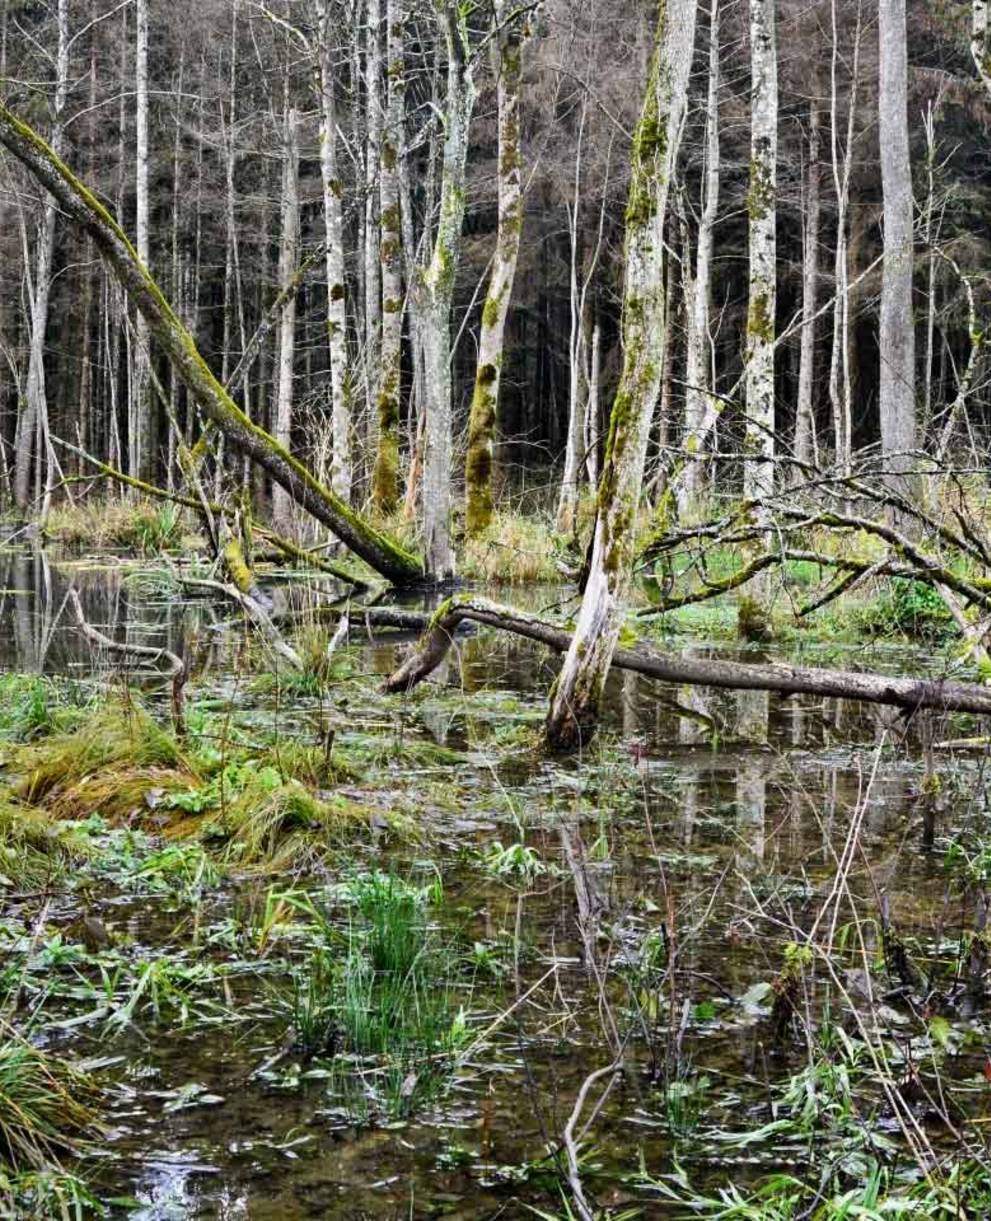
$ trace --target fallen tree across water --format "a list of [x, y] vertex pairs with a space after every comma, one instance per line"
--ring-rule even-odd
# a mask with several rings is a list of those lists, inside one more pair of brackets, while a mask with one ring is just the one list
[[[694, 684], [727, 689], [775, 691], [787, 695], [804, 694], [848, 699], [898, 707], [908, 715], [920, 710], [991, 714], [991, 689], [976, 684], [890, 676], [863, 672], [800, 667], [785, 663], [749, 663], [681, 656], [641, 644], [631, 648], [616, 648], [612, 661], [613, 666], [673, 684]], [[456, 596], [446, 601], [430, 619], [423, 617], [426, 631], [408, 658], [385, 682], [387, 692], [409, 691], [423, 681], [439, 666], [449, 652], [459, 622], [472, 621], [539, 642], [560, 653], [568, 650], [573, 632], [532, 615], [472, 596]], [[403, 615], [403, 626], [411, 626], [411, 615]], [[360, 621], [363, 611], [354, 610], [354, 618]], [[373, 612], [369, 612], [369, 621], [374, 624]]]

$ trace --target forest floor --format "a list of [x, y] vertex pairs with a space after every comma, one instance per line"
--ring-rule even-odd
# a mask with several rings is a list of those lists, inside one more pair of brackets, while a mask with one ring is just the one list
[[[12, 1216], [340, 1218], [545, 1216], [690, 1217], [986, 1216], [991, 1205], [991, 1078], [985, 890], [991, 878], [986, 752], [969, 717], [901, 717], [839, 701], [664, 687], [629, 674], [611, 677], [602, 734], [577, 760], [546, 758], [538, 742], [554, 661], [540, 646], [484, 630], [459, 634], [456, 651], [432, 681], [405, 698], [380, 690], [410, 639], [358, 628], [328, 657], [334, 626], [318, 614], [325, 582], [273, 572], [267, 587], [306, 669], [288, 672], [222, 603], [190, 596], [158, 551], [188, 559], [190, 538], [152, 507], [124, 559], [92, 521], [67, 555], [10, 547], [0, 553], [0, 1211]], [[789, 657], [937, 676], [955, 661], [941, 610], [914, 584], [860, 594], [803, 626], [790, 614], [790, 597], [817, 577], [796, 567], [780, 582], [772, 642], [737, 641], [734, 596], [640, 623], [668, 647], [722, 657]], [[92, 650], [64, 610], [69, 585], [78, 590], [89, 621], [113, 638], [168, 648], [189, 668], [184, 732], [175, 733], [162, 679]], [[535, 554], [536, 575], [559, 577], [541, 524], [502, 522], [494, 540]], [[526, 580], [497, 598], [565, 615], [571, 590]]]

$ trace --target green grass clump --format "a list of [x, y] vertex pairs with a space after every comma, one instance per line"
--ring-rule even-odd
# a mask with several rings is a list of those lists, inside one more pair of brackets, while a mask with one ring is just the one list
[[51, 1169], [60, 1154], [77, 1152], [80, 1144], [98, 1131], [94, 1108], [100, 1094], [92, 1078], [25, 1040], [0, 1020], [0, 1167], [14, 1174]]
[[334, 1093], [343, 1097], [346, 1106], [366, 1119], [376, 1114], [390, 1121], [406, 1117], [436, 1098], [450, 1081], [457, 1052], [468, 1039], [464, 1013], [453, 1001], [447, 970], [454, 956], [446, 953], [429, 917], [440, 896], [439, 886], [417, 887], [396, 877], [376, 873], [350, 881], [338, 891], [352, 912], [345, 934], [324, 913], [312, 908], [320, 938], [307, 961], [294, 972], [292, 993], [281, 1004], [297, 1046], [309, 1055], [336, 1052]]
[[33, 888], [43, 886], [64, 872], [72, 862], [88, 855], [85, 839], [53, 823], [47, 816], [19, 803], [0, 799], [0, 892], [4, 887]]
[[83, 547], [89, 550], [103, 551], [116, 549], [139, 555], [150, 555], [182, 545], [185, 522], [182, 510], [173, 504], [150, 499], [124, 501], [110, 500], [85, 502], [55, 507], [49, 517], [46, 529], [48, 537], [68, 547]]
[[15, 752], [11, 760], [11, 770], [21, 777], [15, 789], [16, 796], [36, 804], [43, 802], [57, 790], [64, 792], [94, 773], [141, 769], [174, 769], [183, 766], [182, 756], [173, 736], [157, 724], [144, 708], [134, 702], [123, 705], [111, 704], [93, 711], [75, 731], [52, 735], [40, 742], [28, 745]]

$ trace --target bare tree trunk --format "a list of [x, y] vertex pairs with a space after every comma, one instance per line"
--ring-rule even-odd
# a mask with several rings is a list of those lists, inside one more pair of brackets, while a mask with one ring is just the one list
[[972, 33], [971, 46], [973, 58], [979, 75], [990, 95], [991, 93], [991, 35], [989, 35], [989, 0], [973, 0], [972, 17]]
[[751, 156], [748, 194], [749, 232], [749, 296], [746, 361], [746, 397], [747, 417], [744, 470], [744, 496], [748, 499], [762, 499], [772, 493], [774, 481], [775, 423], [775, 393], [774, 364], [776, 297], [776, 225], [778, 96], [774, 0], [750, 0], [750, 26], [752, 69]]
[[847, 215], [849, 202], [861, 41], [861, 7], [859, 2], [854, 40], [851, 84], [849, 93], [846, 144], [840, 161], [837, 69], [839, 62], [839, 49], [836, 0], [831, 0], [831, 159], [837, 208], [833, 319], [829, 382], [829, 393], [832, 412], [836, 463], [843, 472], [849, 472], [852, 461], [852, 389], [850, 339], [849, 240]]
[[320, 0], [318, 7], [319, 31], [319, 63], [321, 99], [320, 160], [323, 190], [326, 245], [327, 321], [330, 363], [332, 403], [331, 429], [332, 433], [331, 488], [346, 503], [351, 493], [350, 413], [347, 396], [348, 367], [343, 222], [340, 184], [337, 168], [337, 130], [331, 37], [335, 27], [330, 0]]
[[548, 744], [559, 749], [574, 749], [593, 731], [597, 722], [603, 689], [619, 636], [622, 601], [629, 588], [648, 437], [657, 396], [666, 338], [663, 243], [668, 197], [678, 154], [694, 40], [696, 0], [665, 0], [659, 5], [657, 43], [632, 154], [632, 174], [626, 218], [626, 273], [623, 322], [625, 364], [612, 409], [590, 568], [576, 629], [552, 694], [546, 729]]
[[587, 474], [590, 486], [597, 487], [599, 476], [600, 411], [601, 379], [601, 327], [597, 316], [592, 329], [591, 352], [587, 400], [585, 415], [585, 446]]
[[450, 540], [452, 444], [452, 393], [450, 316], [462, 239], [469, 128], [476, 95], [470, 60], [466, 12], [453, 0], [445, 0], [436, 13], [445, 38], [448, 60], [443, 163], [439, 219], [430, 264], [420, 272], [417, 295], [423, 347], [425, 392], [425, 443], [422, 497], [427, 571], [438, 581], [452, 577], [456, 566]]
[[375, 507], [385, 515], [396, 511], [399, 498], [399, 442], [403, 317], [403, 249], [399, 175], [399, 161], [404, 135], [405, 70], [404, 63], [404, 17], [401, 0], [387, 0], [386, 13], [387, 37], [387, 107], [380, 162], [382, 319], [380, 368], [377, 399], [378, 427], [377, 448], [372, 488]]
[[518, 261], [523, 220], [520, 108], [523, 45], [527, 34], [526, 19], [511, 13], [511, 0], [495, 0], [498, 137], [498, 227], [496, 248], [487, 297], [483, 308], [476, 373], [470, 414], [466, 468], [466, 532], [476, 537], [490, 524], [493, 507], [492, 477], [500, 382], [504, 353], [504, 337]]
[[365, 57], [365, 196], [364, 219], [364, 321], [365, 423], [368, 441], [368, 463], [373, 463], [377, 446], [378, 416], [376, 400], [380, 379], [379, 360], [381, 348], [382, 294], [380, 259], [380, 190], [379, 181], [383, 122], [382, 105], [381, 0], [366, 0]]
[[909, 492], [913, 481], [907, 477], [916, 443], [915, 410], [915, 346], [913, 296], [913, 200], [907, 113], [907, 40], [905, 0], [879, 0], [879, 134], [884, 215], [884, 251], [879, 330], [880, 368], [879, 408], [882, 449], [886, 468], [899, 491]]
[[806, 183], [803, 272], [802, 327], [801, 335], [799, 376], [794, 445], [794, 454], [799, 463], [808, 464], [817, 459], [818, 449], [815, 430], [814, 403], [816, 332], [815, 323], [818, 287], [820, 210], [820, 114], [818, 100], [814, 98], [810, 105], [807, 179]]
[[[298, 163], [299, 159], [298, 116], [295, 108], [288, 104], [288, 84], [284, 117], [281, 205], [281, 229], [278, 277], [280, 291], [284, 291], [294, 274], [299, 258]], [[295, 349], [296, 293], [291, 293], [281, 311], [279, 338], [278, 380], [273, 437], [285, 450], [290, 451], [293, 413], [293, 380]], [[291, 522], [291, 499], [283, 487], [276, 485], [273, 490], [273, 521], [281, 533], [288, 533]]]
[[[136, 144], [135, 175], [136, 205], [136, 248], [140, 261], [150, 270], [148, 56], [149, 32], [148, 0], [136, 0], [135, 71], [136, 106], [135, 140]], [[139, 314], [136, 320], [136, 338], [129, 401], [129, 472], [137, 478], [144, 478], [151, 466], [153, 440], [151, 422], [149, 330], [145, 319]]]
[[[931, 680], [891, 676], [862, 672], [799, 667], [788, 663], [748, 663], [663, 652], [644, 643], [615, 649], [612, 663], [619, 669], [638, 673], [661, 681], [743, 691], [770, 691], [857, 700], [902, 708], [909, 715], [925, 709], [991, 714], [991, 689], [975, 683], [950, 683], [941, 678]], [[469, 595], [449, 598], [431, 618], [390, 608], [371, 608], [366, 615], [371, 625], [425, 628], [423, 637], [399, 668], [385, 682], [386, 691], [406, 692], [428, 677], [448, 655], [458, 623], [466, 619], [542, 643], [559, 652], [567, 651], [574, 640], [567, 630], [534, 615]]]
[[[29, 358], [24, 407], [18, 421], [14, 491], [17, 507], [23, 511], [28, 507], [34, 495], [41, 495], [41, 479], [32, 490], [33, 455], [37, 460], [39, 471], [43, 461], [49, 473], [46, 483], [51, 488], [47, 398], [44, 362], [57, 217], [56, 201], [50, 197], [46, 199], [38, 234], [31, 318]], [[57, 0], [58, 46], [55, 70], [55, 87], [52, 105], [51, 144], [56, 154], [60, 156], [64, 139], [64, 113], [68, 88], [69, 54], [69, 23], [68, 0]]]
[[579, 219], [581, 195], [581, 176], [587, 106], [587, 99], [583, 99], [581, 117], [576, 148], [573, 197], [568, 211], [570, 244], [570, 313], [571, 325], [569, 341], [569, 405], [564, 464], [557, 514], [557, 531], [562, 534], [570, 534], [574, 528], [582, 469], [582, 455], [584, 446], [582, 365], [584, 357], [585, 321], [578, 281]]
[[685, 410], [682, 446], [688, 457], [682, 476], [677, 483], [678, 517], [685, 518], [696, 501], [702, 468], [699, 456], [719, 413], [719, 404], [710, 393], [712, 360], [709, 321], [712, 286], [712, 263], [714, 228], [718, 214], [720, 179], [719, 93], [720, 83], [720, 23], [719, 0], [712, 0], [710, 16], [709, 67], [706, 113], [706, 170], [704, 203], [698, 231], [693, 297], [687, 302], [688, 328], [686, 343]]

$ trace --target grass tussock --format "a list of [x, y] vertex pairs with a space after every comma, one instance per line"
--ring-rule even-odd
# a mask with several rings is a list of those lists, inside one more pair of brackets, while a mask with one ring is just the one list
[[100, 1094], [93, 1079], [62, 1060], [34, 1046], [0, 1021], [0, 1165], [16, 1174], [27, 1171], [49, 1169], [61, 1154], [73, 1153], [99, 1130], [94, 1109]]
[[189, 529], [184, 513], [176, 505], [147, 498], [132, 500], [87, 500], [71, 505], [62, 505], [53, 509], [46, 527], [47, 537], [67, 547], [99, 551], [120, 550], [139, 555], [149, 555], [182, 546], [189, 541]]
[[84, 839], [52, 822], [49, 817], [30, 807], [11, 801], [0, 800], [0, 889], [14, 886], [31, 889], [46, 886], [50, 880], [63, 874], [69, 866], [87, 855], [87, 846]]
[[518, 585], [556, 582], [561, 580], [556, 540], [550, 523], [539, 517], [524, 517], [499, 511], [490, 525], [478, 538], [466, 538], [460, 560], [462, 573], [466, 578], [500, 584]]
[[[10, 769], [18, 778], [13, 789], [14, 797], [34, 805], [45, 805], [62, 818], [85, 817], [97, 808], [109, 815], [126, 813], [142, 802], [151, 789], [166, 783], [169, 773], [182, 772], [189, 783], [189, 770], [174, 738], [137, 703], [108, 705], [92, 711], [74, 731], [59, 732], [15, 750], [10, 759]], [[113, 809], [99, 803], [103, 798]], [[73, 801], [73, 794], [78, 793], [79, 803]]]

